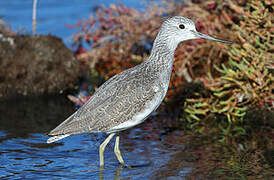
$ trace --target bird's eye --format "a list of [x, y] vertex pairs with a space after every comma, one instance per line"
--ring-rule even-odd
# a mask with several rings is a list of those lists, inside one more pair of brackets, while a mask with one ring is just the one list
[[180, 24], [179, 27], [181, 29], [185, 29], [185, 26], [182, 24]]

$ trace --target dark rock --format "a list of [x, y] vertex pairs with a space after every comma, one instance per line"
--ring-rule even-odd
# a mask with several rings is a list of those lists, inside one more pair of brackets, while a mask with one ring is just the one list
[[79, 65], [75, 59], [74, 55], [63, 43], [61, 39], [50, 35], [46, 36], [42, 35], [34, 37], [27, 35], [19, 35], [7, 37], [0, 33], [0, 97], [5, 97], [13, 95], [22, 95], [33, 94], [37, 95], [47, 93], [52, 93], [61, 92], [65, 90], [73, 88], [76, 84], [79, 73]]

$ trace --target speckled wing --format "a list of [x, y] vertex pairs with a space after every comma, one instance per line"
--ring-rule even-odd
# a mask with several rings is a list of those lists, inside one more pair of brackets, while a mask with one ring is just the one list
[[158, 91], [155, 91], [156, 82], [149, 75], [146, 79], [142, 76], [142, 72], [137, 71], [138, 65], [130, 70], [127, 70], [113, 77], [103, 84], [94, 94], [79, 110], [57, 127], [48, 134], [52, 136], [68, 134], [74, 134], [92, 132], [103, 132], [120, 131], [118, 130], [110, 130], [114, 127], [127, 121], [130, 121], [137, 113], [142, 111], [147, 106], [152, 106], [148, 103], [156, 100], [157, 107], [151, 109], [149, 113], [159, 106], [162, 100], [162, 92]]

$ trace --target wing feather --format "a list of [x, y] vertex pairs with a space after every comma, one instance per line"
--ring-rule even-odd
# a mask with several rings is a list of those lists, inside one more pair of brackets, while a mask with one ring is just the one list
[[70, 135], [75, 134], [100, 131], [103, 132], [107, 132], [112, 126], [117, 125], [126, 121], [131, 118], [144, 107], [146, 102], [150, 100], [155, 96], [155, 92], [151, 86], [155, 83], [152, 78], [151, 80], [146, 82], [151, 84], [144, 84], [144, 79], [138, 78], [141, 76], [140, 71], [134, 71], [134, 68], [139, 68], [136, 66], [130, 71], [134, 73], [128, 73], [128, 70], [122, 72], [116, 75], [104, 83], [94, 94], [81, 108], [62, 123], [50, 132], [48, 135], [52, 136], [70, 134]]

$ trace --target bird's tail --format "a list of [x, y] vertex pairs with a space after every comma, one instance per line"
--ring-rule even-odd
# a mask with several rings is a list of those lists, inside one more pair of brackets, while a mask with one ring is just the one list
[[66, 137], [70, 136], [70, 134], [67, 134], [63, 135], [58, 135], [50, 137], [47, 141], [47, 143], [51, 143], [57, 141]]

